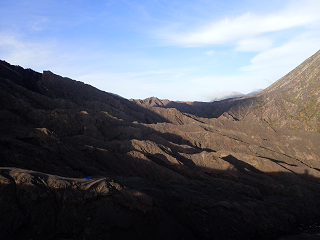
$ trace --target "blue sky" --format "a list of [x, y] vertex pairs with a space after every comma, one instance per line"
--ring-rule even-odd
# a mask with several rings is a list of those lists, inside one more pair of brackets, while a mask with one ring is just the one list
[[0, 2], [0, 58], [12, 64], [40, 71], [49, 70], [59, 75], [85, 82], [105, 91], [115, 93], [126, 98], [137, 98], [142, 99], [153, 96], [164, 99], [187, 101], [209, 101], [216, 97], [220, 97], [234, 91], [246, 94], [252, 91], [265, 88], [291, 70], [320, 49], [320, 1], [316, 0], [266, 0], [199, 0], [195, 1], [183, 0], [94, 0], [15, 0]]

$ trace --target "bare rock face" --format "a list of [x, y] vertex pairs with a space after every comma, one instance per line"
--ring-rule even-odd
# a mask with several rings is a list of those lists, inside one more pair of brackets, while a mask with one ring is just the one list
[[[211, 110], [216, 113], [230, 107], [217, 118], [204, 118], [169, 106], [170, 102], [165, 102], [155, 98], [149, 99], [148, 103], [125, 99], [119, 96], [101, 91], [89, 85], [56, 75], [48, 71], [42, 74], [1, 62], [0, 69], [0, 239], [200, 239], [273, 239], [306, 231], [308, 226], [317, 226], [320, 215], [320, 161], [320, 134], [306, 131], [294, 131], [272, 125], [264, 126], [256, 115], [252, 115], [252, 121], [246, 121], [251, 112], [244, 114], [248, 108], [248, 100], [227, 100], [216, 103], [217, 108]], [[234, 106], [243, 109], [240, 121], [235, 121]], [[276, 115], [275, 111], [267, 109], [261, 113], [269, 117]], [[194, 111], [198, 103], [193, 103]], [[183, 103], [175, 102], [176, 106]]]

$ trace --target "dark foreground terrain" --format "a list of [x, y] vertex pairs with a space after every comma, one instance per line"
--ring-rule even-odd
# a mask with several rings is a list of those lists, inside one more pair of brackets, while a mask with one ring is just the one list
[[[196, 104], [171, 102], [171, 107], [157, 99], [130, 101], [119, 96], [101, 91], [91, 86], [46, 71], [42, 74], [0, 61], [0, 239], [52, 239], [56, 240], [87, 239], [319, 239], [317, 234], [320, 224], [320, 135], [316, 130], [320, 129], [319, 100], [319, 51], [291, 73], [266, 90], [254, 96], [205, 104], [195, 109]], [[293, 92], [294, 88], [299, 95], [293, 103], [284, 97]], [[298, 81], [308, 81], [309, 85], [299, 85]], [[313, 94], [304, 94], [312, 89]], [[306, 79], [300, 76], [312, 76]], [[305, 113], [299, 112], [304, 107]]]

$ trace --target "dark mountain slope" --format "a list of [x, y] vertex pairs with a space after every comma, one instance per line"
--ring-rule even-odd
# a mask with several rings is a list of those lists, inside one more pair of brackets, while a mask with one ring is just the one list
[[171, 108], [142, 106], [113, 94], [107, 93], [80, 82], [58, 76], [47, 71], [42, 74], [1, 62], [0, 83], [0, 239], [178, 239], [268, 239], [299, 232], [307, 224], [316, 224], [320, 216], [320, 175], [319, 150], [320, 137], [318, 133], [292, 131], [285, 129], [219, 119], [200, 118]]

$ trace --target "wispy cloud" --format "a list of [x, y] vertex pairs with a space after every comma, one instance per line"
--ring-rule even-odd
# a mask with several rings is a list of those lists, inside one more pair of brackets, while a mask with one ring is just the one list
[[18, 35], [12, 33], [0, 32], [0, 49], [1, 57], [7, 61], [16, 64], [23, 66], [32, 66], [35, 68], [39, 67], [43, 67], [48, 64], [49, 59], [55, 55], [54, 49], [56, 45], [55, 41], [52, 41], [44, 43], [39, 43], [23, 41], [20, 40]]
[[255, 38], [246, 38], [239, 41], [235, 50], [241, 52], [261, 52], [271, 47], [273, 43], [272, 39], [265, 37], [259, 37]]
[[215, 54], [215, 51], [212, 50], [210, 51], [205, 52], [203, 53], [209, 56], [211, 56]]
[[[41, 72], [48, 69], [62, 75], [69, 76], [80, 70], [78, 64], [85, 59], [81, 55], [81, 51], [75, 52], [71, 50], [69, 52], [64, 45], [55, 39], [34, 41], [26, 39], [24, 35], [10, 32], [0, 32], [0, 55], [2, 59], [12, 64], [21, 66], [25, 68], [31, 68], [34, 70]], [[85, 56], [88, 60], [90, 56], [86, 55]], [[70, 67], [75, 66], [77, 67]]]
[[247, 38], [251, 38], [253, 39], [261, 34], [269, 33], [303, 26], [307, 26], [315, 22], [320, 20], [320, 16], [317, 11], [317, 7], [320, 4], [315, 1], [306, 1], [302, 4], [304, 5], [294, 3], [285, 9], [276, 13], [261, 15], [254, 14], [249, 12], [233, 18], [227, 17], [221, 20], [209, 23], [205, 26], [201, 26], [196, 29], [182, 32], [178, 30], [174, 31], [159, 31], [157, 34], [158, 37], [168, 41], [172, 44], [186, 46], [198, 46], [218, 44], [223, 44], [229, 42], [237, 42]]
[[301, 61], [309, 57], [313, 54], [320, 49], [319, 43], [320, 41], [320, 32], [316, 31], [311, 32], [300, 35], [281, 45], [264, 51], [260, 53], [251, 59], [251, 64], [240, 68], [244, 73], [254, 74], [258, 74], [268, 79], [272, 76], [279, 77], [290, 71], [295, 67], [301, 63]]
[[48, 22], [48, 18], [43, 16], [35, 16], [33, 21], [32, 19], [29, 23], [30, 26], [33, 31], [37, 31], [38, 32], [44, 30], [46, 25]]

